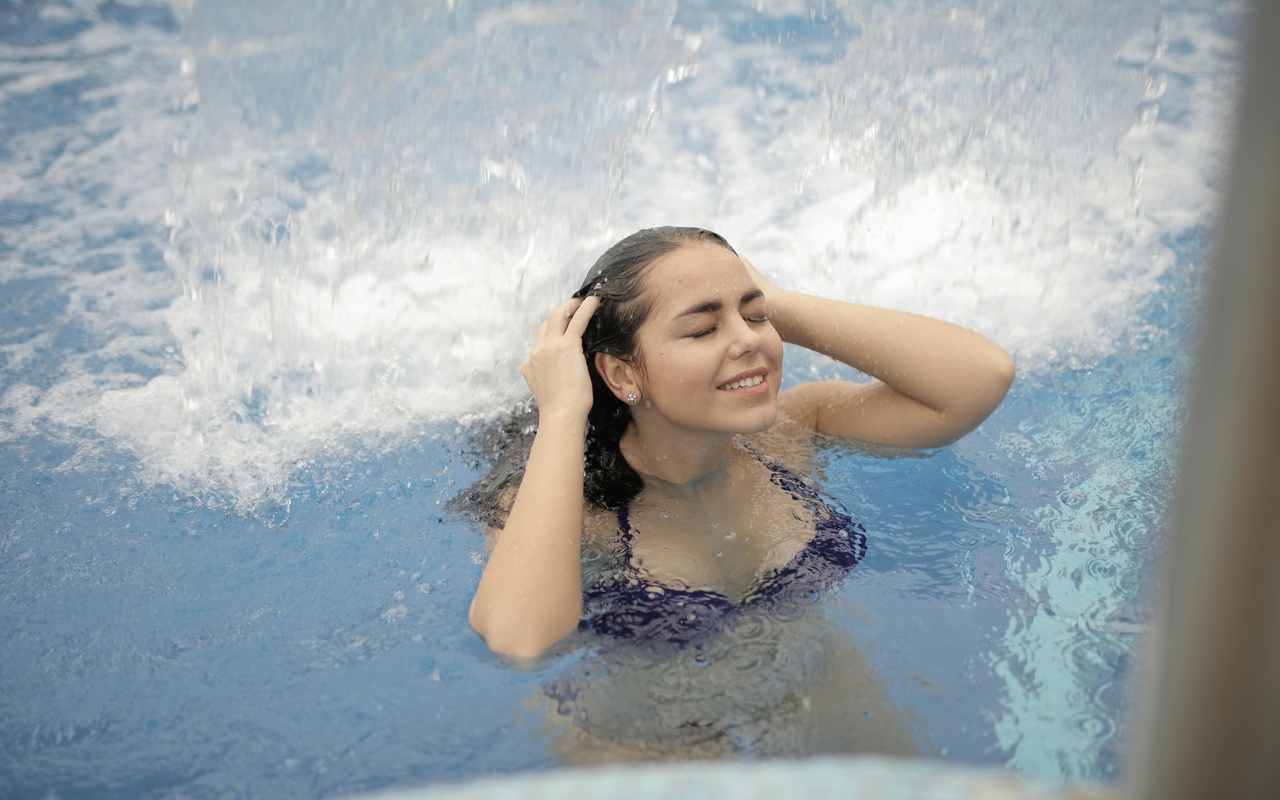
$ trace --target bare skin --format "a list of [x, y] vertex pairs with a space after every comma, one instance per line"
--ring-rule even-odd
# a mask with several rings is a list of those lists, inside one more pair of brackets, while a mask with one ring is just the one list
[[[757, 461], [734, 441], [741, 435], [775, 458], [803, 470], [808, 467], [815, 435], [826, 435], [897, 447], [922, 448], [948, 445], [974, 428], [998, 406], [1014, 376], [1013, 362], [1002, 348], [977, 333], [930, 318], [780, 290], [734, 252], [711, 243], [687, 244], [650, 264], [645, 281], [653, 309], [639, 332], [640, 355], [629, 362], [605, 354], [595, 356], [598, 371], [618, 398], [641, 397], [619, 448], [646, 483], [634, 506], [666, 510], [668, 516], [653, 515], [636, 535], [635, 555], [652, 578], [740, 597], [760, 575], [805, 545], [813, 527], [786, 525], [791, 511], [782, 497], [776, 505], [742, 502], [773, 490]], [[591, 296], [561, 305], [542, 327], [523, 370], [541, 413], [525, 476], [485, 569], [470, 610], [470, 622], [495, 652], [518, 658], [535, 658], [576, 628], [582, 613], [582, 546], [610, 527], [607, 519], [585, 507], [582, 482], [584, 431], [592, 395], [580, 338], [599, 301]], [[825, 354], [876, 378], [870, 383], [831, 381], [805, 383], [779, 392], [783, 340]], [[724, 536], [706, 534], [733, 525], [756, 535], [737, 539], [726, 557]], [[763, 505], [773, 519], [752, 518], [744, 509]]]

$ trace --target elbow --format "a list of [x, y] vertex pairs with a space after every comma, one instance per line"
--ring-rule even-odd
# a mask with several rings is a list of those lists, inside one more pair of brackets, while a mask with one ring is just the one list
[[966, 367], [971, 396], [976, 404], [988, 406], [988, 413], [996, 408], [1006, 395], [1016, 376], [1016, 366], [1008, 351], [992, 340], [980, 336], [979, 343], [970, 353]]
[[485, 638], [486, 643], [494, 654], [498, 655], [517, 663], [527, 663], [536, 661], [547, 651], [552, 643], [541, 643], [516, 637], [508, 639], [502, 638]]
[[977, 389], [973, 396], [973, 406], [968, 415], [971, 419], [970, 429], [977, 426], [997, 409], [1006, 396], [1016, 376], [1016, 367], [1012, 359], [1004, 349], [996, 345], [984, 366], [985, 380], [974, 385]]
[[943, 446], [953, 443], [975, 429], [998, 408], [1006, 396], [1016, 376], [1016, 366], [1007, 352], [997, 345], [983, 363], [974, 367], [973, 377], [965, 396], [950, 409], [939, 412], [948, 422], [923, 441], [915, 443], [915, 446], [932, 447]]
[[991, 369], [993, 385], [999, 389], [997, 404], [1006, 395], [1016, 376], [1016, 366], [1010, 355], [1003, 348], [996, 346], [997, 353], [993, 354]]
[[515, 630], [509, 631], [491, 631], [487, 633], [476, 629], [493, 653], [519, 663], [536, 661], [565, 636], [551, 637], [538, 635], [536, 632]]
[[485, 619], [473, 602], [469, 615], [470, 625], [481, 637], [493, 653], [520, 662], [530, 662], [539, 658], [576, 628], [576, 617], [573, 626], [542, 627], [525, 622], [509, 621], [504, 624]]

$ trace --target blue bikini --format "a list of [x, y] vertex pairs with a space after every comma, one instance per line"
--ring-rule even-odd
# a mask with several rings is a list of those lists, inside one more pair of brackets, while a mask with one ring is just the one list
[[723, 629], [733, 617], [756, 609], [775, 618], [801, 614], [804, 607], [814, 604], [825, 590], [835, 585], [866, 555], [866, 529], [843, 510], [824, 501], [815, 487], [791, 470], [744, 441], [743, 445], [769, 469], [771, 481], [810, 509], [816, 518], [814, 537], [785, 565], [758, 581], [756, 586], [736, 604], [717, 591], [669, 586], [644, 577], [631, 561], [633, 536], [626, 507], [618, 510], [619, 546], [615, 552], [616, 566], [587, 587], [584, 593], [585, 614], [578, 628], [615, 638], [661, 643], [682, 647], [703, 636]]

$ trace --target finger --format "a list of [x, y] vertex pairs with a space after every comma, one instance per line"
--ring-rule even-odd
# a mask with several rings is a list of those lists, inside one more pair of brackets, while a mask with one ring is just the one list
[[552, 315], [551, 320], [554, 323], [562, 330], [566, 327], [568, 323], [581, 303], [581, 298], [571, 298], [569, 301], [558, 307]]
[[566, 328], [565, 335], [570, 335], [581, 338], [588, 324], [601, 302], [600, 298], [596, 296], [589, 296], [584, 298], [575, 310]]

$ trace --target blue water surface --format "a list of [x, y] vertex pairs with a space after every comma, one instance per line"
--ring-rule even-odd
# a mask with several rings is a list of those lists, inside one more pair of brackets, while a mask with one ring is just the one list
[[[477, 527], [445, 505], [486, 467], [467, 446], [471, 420], [422, 419], [411, 436], [325, 443], [293, 470], [284, 486], [247, 508], [219, 493], [152, 481], [146, 460], [73, 414], [43, 415], [53, 389], [75, 398], [68, 375], [138, 387], [174, 366], [151, 316], [184, 290], [167, 260], [174, 250], [161, 206], [133, 214], [148, 178], [66, 170], [66, 161], [131, 137], [128, 115], [112, 115], [121, 86], [170, 80], [179, 73], [183, 37], [204, 35], [167, 5], [110, 3], [0, 4], [0, 167], [13, 179], [0, 200], [0, 395], [4, 400], [0, 463], [0, 796], [17, 798], [318, 797], [556, 766], [538, 716], [524, 707], [539, 685], [580, 656], [568, 652], [533, 670], [515, 669], [492, 656], [465, 623], [485, 547]], [[949, 760], [1010, 768], [1050, 780], [1113, 780], [1124, 768], [1137, 661], [1149, 626], [1195, 346], [1195, 326], [1211, 244], [1212, 219], [1160, 234], [1175, 259], [1131, 320], [1108, 332], [1120, 345], [1096, 360], [1061, 359], [1021, 374], [1004, 404], [979, 430], [953, 447], [915, 456], [832, 447], [820, 458], [820, 479], [868, 528], [871, 549], [830, 607], [866, 651], [896, 702], [911, 710], [919, 738]], [[794, 46], [797, 64], [817, 68], [865, 29], [811, 15], [751, 15], [737, 7], [728, 40]], [[317, 187], [335, 179], [327, 165], [303, 159], [292, 175], [299, 185]], [[165, 95], [154, 100], [177, 125], [203, 102]], [[140, 282], [147, 288], [85, 296], [76, 280]], [[142, 310], [119, 325], [103, 325], [96, 304], [133, 304]], [[717, 9], [683, 8], [680, 23], [694, 29]], [[156, 151], [156, 182], [163, 187], [170, 154]], [[798, 357], [787, 376], [799, 380], [810, 366]]]

